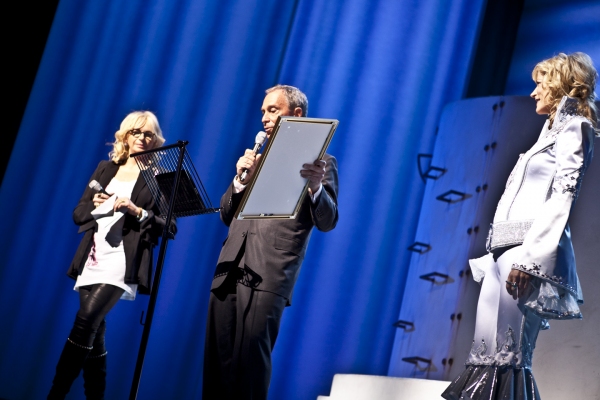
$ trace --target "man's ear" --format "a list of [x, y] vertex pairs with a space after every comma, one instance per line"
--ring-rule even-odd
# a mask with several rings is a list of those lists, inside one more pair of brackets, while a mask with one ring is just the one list
[[302, 117], [303, 115], [302, 109], [300, 107], [296, 107], [294, 110], [293, 115], [296, 117]]

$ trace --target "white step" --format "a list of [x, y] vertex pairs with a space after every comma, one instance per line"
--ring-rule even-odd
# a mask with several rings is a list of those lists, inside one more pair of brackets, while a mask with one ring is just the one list
[[319, 396], [316, 400], [404, 400], [408, 399], [413, 400], [441, 400], [441, 394], [451, 382], [444, 381], [409, 378], [403, 378], [382, 376], [347, 374], [336, 374], [334, 377], [331, 391], [329, 396]]

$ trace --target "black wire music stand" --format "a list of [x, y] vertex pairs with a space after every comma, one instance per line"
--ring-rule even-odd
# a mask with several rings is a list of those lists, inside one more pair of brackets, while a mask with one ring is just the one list
[[166, 215], [166, 221], [162, 236], [156, 268], [143, 332], [129, 398], [131, 400], [136, 399], [155, 306], [165, 257], [168, 239], [174, 239], [173, 235], [169, 230], [172, 218], [214, 213], [219, 212], [219, 208], [213, 208], [209, 198], [186, 150], [187, 141], [179, 141], [175, 144], [147, 151], [131, 154], [135, 159], [143, 177], [162, 215]]

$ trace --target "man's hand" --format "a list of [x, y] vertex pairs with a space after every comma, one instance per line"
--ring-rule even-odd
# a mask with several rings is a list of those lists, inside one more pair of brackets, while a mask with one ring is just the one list
[[312, 196], [319, 190], [320, 186], [325, 174], [326, 161], [322, 160], [315, 160], [313, 164], [303, 164], [303, 168], [300, 172], [301, 176], [309, 180], [309, 189]]
[[532, 288], [529, 284], [531, 279], [530, 275], [517, 269], [512, 269], [507, 278], [505, 287], [508, 293], [513, 296], [513, 299], [522, 298], [529, 295], [531, 292]]
[[240, 178], [244, 170], [246, 169], [247, 173], [244, 181], [239, 183], [246, 184], [251, 180], [255, 170], [255, 167], [260, 159], [261, 154], [256, 154], [250, 149], [246, 149], [245, 154], [240, 158], [236, 164], [236, 168], [238, 179]]

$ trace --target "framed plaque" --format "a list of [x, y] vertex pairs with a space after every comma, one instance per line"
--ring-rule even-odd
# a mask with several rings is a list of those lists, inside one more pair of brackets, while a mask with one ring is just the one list
[[279, 117], [274, 127], [273, 132], [258, 164], [253, 178], [246, 188], [236, 215], [236, 219], [271, 219], [275, 218], [294, 219], [297, 214], [308, 189], [308, 180], [299, 176], [303, 164], [311, 163], [323, 157], [338, 125], [339, 120], [297, 117]]

